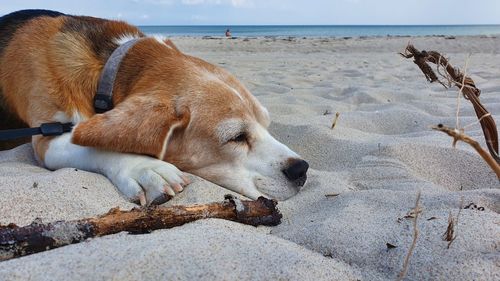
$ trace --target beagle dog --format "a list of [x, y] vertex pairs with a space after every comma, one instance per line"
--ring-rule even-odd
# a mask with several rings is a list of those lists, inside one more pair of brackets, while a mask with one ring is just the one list
[[[0, 17], [0, 119], [0, 129], [26, 126], [35, 127], [51, 122], [73, 123], [72, 131], [56, 137], [35, 136], [31, 140], [38, 162], [52, 170], [70, 167], [103, 174], [131, 201], [145, 205], [163, 203], [182, 190], [190, 181], [181, 171], [191, 173], [253, 199], [263, 196], [283, 201], [296, 194], [306, 181], [308, 164], [294, 152], [271, 136], [267, 129], [270, 121], [268, 112], [250, 92], [231, 74], [217, 66], [183, 53], [170, 41], [144, 35], [139, 29], [124, 22], [81, 16], [73, 16], [47, 10], [23, 10]], [[116, 49], [132, 40], [137, 40], [125, 53], [116, 71], [112, 86], [112, 109], [103, 113], [95, 113], [94, 100], [105, 64]]]

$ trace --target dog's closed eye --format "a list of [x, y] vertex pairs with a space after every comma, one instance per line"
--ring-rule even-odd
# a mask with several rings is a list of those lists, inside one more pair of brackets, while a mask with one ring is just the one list
[[248, 127], [245, 123], [238, 119], [232, 119], [222, 122], [218, 127], [216, 133], [220, 141], [221, 145], [230, 144], [241, 145], [249, 142], [250, 136], [248, 133]]
[[243, 133], [240, 133], [228, 141], [231, 142], [239, 143], [243, 143], [247, 142], [248, 138], [247, 134], [245, 132], [241, 132]]

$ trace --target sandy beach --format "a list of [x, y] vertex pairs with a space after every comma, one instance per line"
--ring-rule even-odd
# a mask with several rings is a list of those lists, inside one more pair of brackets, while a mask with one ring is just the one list
[[[420, 233], [410, 263], [406, 280], [500, 280], [500, 185], [496, 176], [474, 150], [461, 142], [453, 149], [451, 138], [429, 128], [440, 123], [454, 127], [457, 105], [457, 90], [445, 90], [440, 84], [429, 84], [416, 65], [398, 55], [410, 41], [419, 49], [439, 51], [449, 57], [455, 66], [463, 68], [470, 53], [467, 72], [482, 91], [481, 101], [500, 123], [500, 37], [447, 37], [313, 38], [242, 38], [230, 40], [219, 38], [173, 38], [179, 49], [227, 69], [242, 81], [270, 112], [272, 121], [270, 131], [275, 137], [305, 158], [311, 165], [308, 182], [297, 196], [278, 204], [284, 220], [278, 227], [253, 227], [216, 219], [209, 219], [143, 235], [117, 234], [0, 263], [0, 280], [291, 280], [396, 280], [413, 238], [413, 220], [405, 217], [415, 205], [417, 194], [421, 190], [421, 211], [417, 224]], [[45, 222], [83, 218], [103, 214], [113, 207], [129, 209], [135, 205], [127, 202], [104, 176], [70, 168], [50, 172], [36, 164], [30, 144], [0, 153], [0, 224], [14, 223], [24, 226], [39, 217]], [[225, 194], [236, 194], [192, 175], [193, 182], [186, 190], [165, 205], [201, 203], [221, 201]], [[468, 134], [485, 146], [481, 129], [470, 103], [462, 98], [460, 102], [459, 121]], [[456, 239], [450, 246], [441, 238], [447, 229], [449, 213], [455, 218], [461, 206], [461, 210]], [[335, 129], [330, 128], [336, 112], [340, 113]]]

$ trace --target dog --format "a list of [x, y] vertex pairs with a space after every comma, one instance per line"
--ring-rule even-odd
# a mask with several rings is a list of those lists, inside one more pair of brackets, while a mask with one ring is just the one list
[[[267, 129], [270, 123], [269, 113], [239, 80], [225, 70], [198, 58], [182, 53], [171, 41], [147, 36], [137, 28], [124, 22], [84, 16], [74, 16], [46, 10], [23, 10], [0, 17], [0, 107], [1, 129], [26, 126], [35, 127], [52, 122], [73, 123], [72, 131], [58, 136], [34, 136], [31, 140], [37, 162], [51, 170], [70, 167], [102, 174], [107, 177], [128, 200], [142, 205], [161, 204], [173, 197], [189, 184], [189, 179], [183, 172], [190, 173], [253, 199], [263, 196], [279, 200], [285, 200], [295, 195], [306, 182], [309, 164], [296, 153], [270, 135]], [[137, 41], [125, 54], [117, 70], [112, 89], [112, 109], [103, 113], [96, 113], [93, 103], [104, 66], [114, 51], [131, 40]]]

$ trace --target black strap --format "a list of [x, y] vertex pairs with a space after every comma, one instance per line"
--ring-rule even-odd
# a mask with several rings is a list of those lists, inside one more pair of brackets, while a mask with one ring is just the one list
[[[135, 38], [121, 45], [113, 51], [112, 55], [108, 59], [101, 74], [98, 86], [98, 91], [94, 98], [94, 106], [96, 113], [103, 113], [113, 108], [113, 103], [112, 99], [113, 95], [113, 88], [117, 73], [121, 62], [127, 53], [129, 49], [133, 47], [141, 38]], [[66, 132], [71, 132], [73, 125], [70, 123], [65, 123], [55, 122], [53, 123], [43, 123], [40, 127], [5, 130], [0, 130], [0, 141], [29, 137], [34, 135], [53, 136], [61, 135]]]
[[33, 136], [33, 135], [54, 136], [61, 135], [66, 132], [71, 132], [73, 125], [72, 123], [65, 123], [55, 122], [53, 123], [44, 123], [39, 127], [18, 129], [4, 130], [0, 130], [0, 141], [4, 141], [14, 139]]
[[106, 62], [101, 73], [98, 85], [97, 93], [94, 98], [94, 108], [96, 113], [103, 113], [112, 109], [113, 107], [113, 89], [118, 71], [121, 63], [124, 58], [129, 50], [131, 48], [138, 42], [143, 38], [136, 38], [122, 44], [116, 49], [113, 52]]

